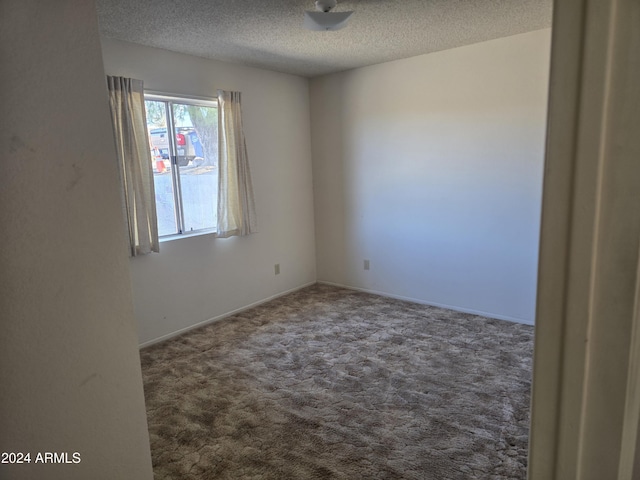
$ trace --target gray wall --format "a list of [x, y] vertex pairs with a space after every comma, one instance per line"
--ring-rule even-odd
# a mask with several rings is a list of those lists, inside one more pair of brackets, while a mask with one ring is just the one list
[[[33, 462], [27, 465], [0, 465], [0, 478], [23, 479], [152, 479], [152, 473], [128, 261], [120, 202], [119, 184], [94, 4], [84, 0], [39, 1], [35, 0], [2, 0], [0, 17], [1, 81], [0, 85], [2, 166], [0, 178], [0, 311], [2, 330], [0, 337], [0, 452], [31, 452]], [[35, 464], [37, 452], [48, 452], [80, 454], [80, 464]]]
[[[530, 323], [534, 320], [542, 179], [545, 139], [550, 30], [547, 29], [318, 78], [311, 81], [312, 140], [318, 280], [326, 281], [467, 311]], [[364, 259], [370, 260], [370, 271], [363, 270]]]

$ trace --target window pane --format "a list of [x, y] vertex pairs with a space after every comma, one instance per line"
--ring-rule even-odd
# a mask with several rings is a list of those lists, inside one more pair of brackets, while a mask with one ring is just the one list
[[177, 162], [179, 170], [184, 222], [184, 232], [215, 228], [217, 215], [218, 165], [218, 124], [217, 107], [188, 105], [173, 103], [173, 111], [176, 133], [176, 143]]
[[170, 146], [167, 131], [166, 102], [146, 100], [145, 103], [152, 161], [154, 180], [158, 226], [158, 232], [159, 236], [174, 234], [178, 233], [176, 215], [173, 183], [171, 175]]

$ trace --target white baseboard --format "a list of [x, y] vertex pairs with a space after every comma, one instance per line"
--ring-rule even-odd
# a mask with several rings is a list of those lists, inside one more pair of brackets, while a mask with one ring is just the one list
[[375, 290], [362, 288], [328, 281], [313, 281], [279, 293], [225, 313], [190, 326], [178, 330], [154, 339], [139, 344], [140, 349], [159, 343], [178, 336], [189, 331], [223, 319], [257, 306], [277, 298], [318, 283], [344, 288], [401, 300], [463, 312], [501, 320], [530, 325], [535, 323], [528, 320], [471, 309], [463, 308], [456, 306], [427, 301], [410, 297], [403, 296]]
[[529, 320], [487, 312], [450, 305], [433, 302], [429, 302], [424, 300], [384, 292], [331, 282], [320, 280], [316, 283], [330, 285], [363, 292], [401, 300], [408, 301], [415, 303], [447, 309], [486, 317], [496, 319], [508, 321], [515, 323], [530, 325], [534, 325], [534, 322]]
[[178, 336], [189, 331], [218, 321], [257, 306], [277, 298], [299, 290], [315, 284], [317, 282], [313, 281], [279, 293], [225, 313], [201, 322], [178, 330], [146, 342], [139, 344], [139, 349], [141, 349], [167, 340]]

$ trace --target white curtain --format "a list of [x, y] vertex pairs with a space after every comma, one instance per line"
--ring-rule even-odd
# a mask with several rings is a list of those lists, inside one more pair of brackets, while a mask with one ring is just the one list
[[129, 237], [131, 256], [159, 251], [154, 185], [151, 159], [144, 104], [143, 81], [121, 77], [107, 76], [111, 113], [124, 196], [124, 207], [129, 229]]
[[219, 140], [219, 185], [218, 198], [217, 237], [242, 236], [257, 232], [257, 225], [254, 198], [241, 115], [241, 93], [218, 90]]

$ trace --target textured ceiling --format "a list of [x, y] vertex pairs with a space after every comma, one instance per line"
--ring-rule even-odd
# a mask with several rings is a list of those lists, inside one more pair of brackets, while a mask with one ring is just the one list
[[310, 77], [447, 49], [544, 28], [551, 25], [552, 0], [353, 0], [340, 2], [334, 11], [355, 11], [345, 29], [337, 31], [309, 31], [302, 27], [304, 10], [313, 10], [313, 0], [97, 0], [99, 22], [103, 36], [178, 52]]

